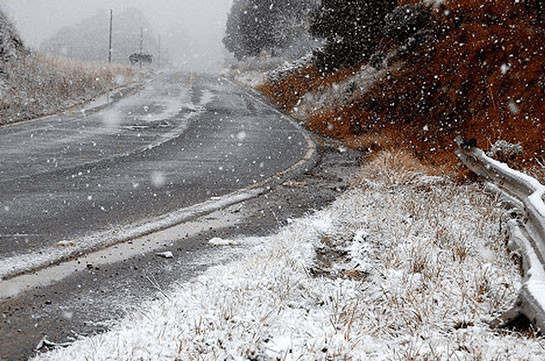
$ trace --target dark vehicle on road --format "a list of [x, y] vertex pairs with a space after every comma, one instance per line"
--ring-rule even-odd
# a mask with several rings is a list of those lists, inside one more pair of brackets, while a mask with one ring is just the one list
[[129, 56], [129, 60], [133, 66], [134, 65], [139, 63], [144, 64], [151, 64], [153, 60], [153, 56], [149, 54], [143, 54], [135, 53]]

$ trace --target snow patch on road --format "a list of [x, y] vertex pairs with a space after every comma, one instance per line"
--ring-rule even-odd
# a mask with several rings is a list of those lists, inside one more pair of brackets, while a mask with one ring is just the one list
[[232, 240], [228, 240], [216, 237], [207, 242], [211, 245], [216, 246], [236, 246], [240, 245], [240, 242]]
[[[23, 254], [0, 258], [0, 280], [12, 275], [28, 271], [33, 269], [42, 268], [71, 258], [127, 240], [133, 239], [183, 222], [242, 201], [253, 198], [264, 192], [262, 188], [241, 191], [179, 210], [152, 220], [144, 224], [134, 224], [104, 232], [94, 234], [79, 240], [71, 240], [72, 247], [58, 247], [45, 249], [41, 252]], [[1, 300], [2, 292], [0, 293]]]
[[[146, 123], [153, 123], [171, 119], [178, 115], [188, 103], [192, 105], [190, 99], [189, 89], [186, 88], [180, 89], [178, 84], [171, 84], [167, 82], [156, 82], [150, 85], [137, 96], [133, 97], [125, 98], [116, 104], [115, 109], [120, 112], [123, 111], [128, 118], [133, 122]], [[140, 109], [136, 113], [134, 109]]]
[[326, 209], [292, 223], [277, 234], [249, 241], [239, 240], [248, 252], [244, 258], [226, 265], [212, 268], [195, 280], [169, 292], [163, 299], [149, 303], [112, 327], [111, 332], [78, 341], [70, 347], [39, 356], [34, 360], [136, 360], [192, 359], [209, 360], [345, 360], [405, 360], [409, 359], [466, 360], [543, 360], [545, 356], [544, 340], [507, 331], [500, 333], [490, 329], [487, 323], [514, 304], [521, 279], [503, 247], [503, 237], [498, 227], [500, 214], [492, 200], [473, 186], [457, 187], [445, 180], [430, 185], [429, 178], [416, 176], [409, 182], [394, 185], [377, 179], [362, 181], [358, 189], [351, 190]]

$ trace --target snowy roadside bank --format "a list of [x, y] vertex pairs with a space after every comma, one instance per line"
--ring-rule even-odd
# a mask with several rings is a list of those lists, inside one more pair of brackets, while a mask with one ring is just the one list
[[0, 125], [4, 125], [42, 117], [72, 110], [76, 107], [83, 107], [111, 94], [113, 98], [120, 97], [119, 93], [129, 93], [149, 81], [150, 75], [127, 66], [113, 64], [89, 63], [41, 54], [29, 54], [19, 59], [8, 62], [3, 71], [10, 76], [0, 84]]
[[113, 327], [110, 332], [77, 342], [70, 347], [42, 355], [37, 360], [291, 360], [405, 360], [409, 359], [512, 360], [542, 360], [545, 356], [545, 340], [506, 331], [491, 330], [487, 324], [513, 304], [521, 281], [516, 268], [506, 253], [500, 228], [500, 212], [494, 200], [484, 195], [473, 185], [457, 186], [442, 178], [425, 176], [396, 166], [396, 158], [383, 154], [362, 170], [362, 179], [356, 187], [343, 195], [327, 209], [293, 222], [277, 234], [269, 237], [235, 241], [248, 249], [244, 258], [224, 266], [214, 267], [194, 281], [166, 293], [161, 300], [149, 303]]

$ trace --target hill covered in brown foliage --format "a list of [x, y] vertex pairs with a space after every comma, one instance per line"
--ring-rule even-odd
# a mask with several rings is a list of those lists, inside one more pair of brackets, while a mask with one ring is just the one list
[[[454, 144], [453, 139], [458, 135], [476, 139], [479, 146], [488, 150], [498, 139], [522, 145], [524, 151], [515, 161], [523, 166], [529, 166], [545, 159], [545, 28], [540, 0], [517, 2], [507, 0], [447, 0], [431, 9], [432, 14], [430, 24], [413, 41], [403, 46], [390, 45], [392, 40], [383, 39], [390, 55], [388, 68], [382, 72], [371, 88], [346, 103], [332, 105], [329, 109], [310, 114], [305, 119], [309, 127], [324, 134], [341, 138], [353, 147], [372, 148], [402, 148], [411, 152], [424, 162], [435, 167], [450, 169], [457, 161], [453, 154]], [[311, 67], [297, 70], [279, 80], [264, 85], [261, 90], [275, 102], [284, 106], [289, 111], [308, 93], [345, 79], [353, 70], [342, 69], [332, 74], [320, 74]]]

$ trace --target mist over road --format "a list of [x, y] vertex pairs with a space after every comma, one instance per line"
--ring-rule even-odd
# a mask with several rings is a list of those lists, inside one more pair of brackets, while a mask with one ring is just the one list
[[224, 195], [267, 178], [291, 166], [303, 157], [307, 150], [307, 141], [297, 128], [269, 107], [247, 94], [244, 90], [220, 77], [179, 73], [163, 75], [136, 95], [125, 99], [103, 111], [92, 114], [67, 114], [0, 128], [0, 249], [0, 274], [9, 273], [9, 267], [22, 258], [31, 260], [58, 249], [61, 241], [78, 242], [93, 234], [148, 220], [179, 209]]

